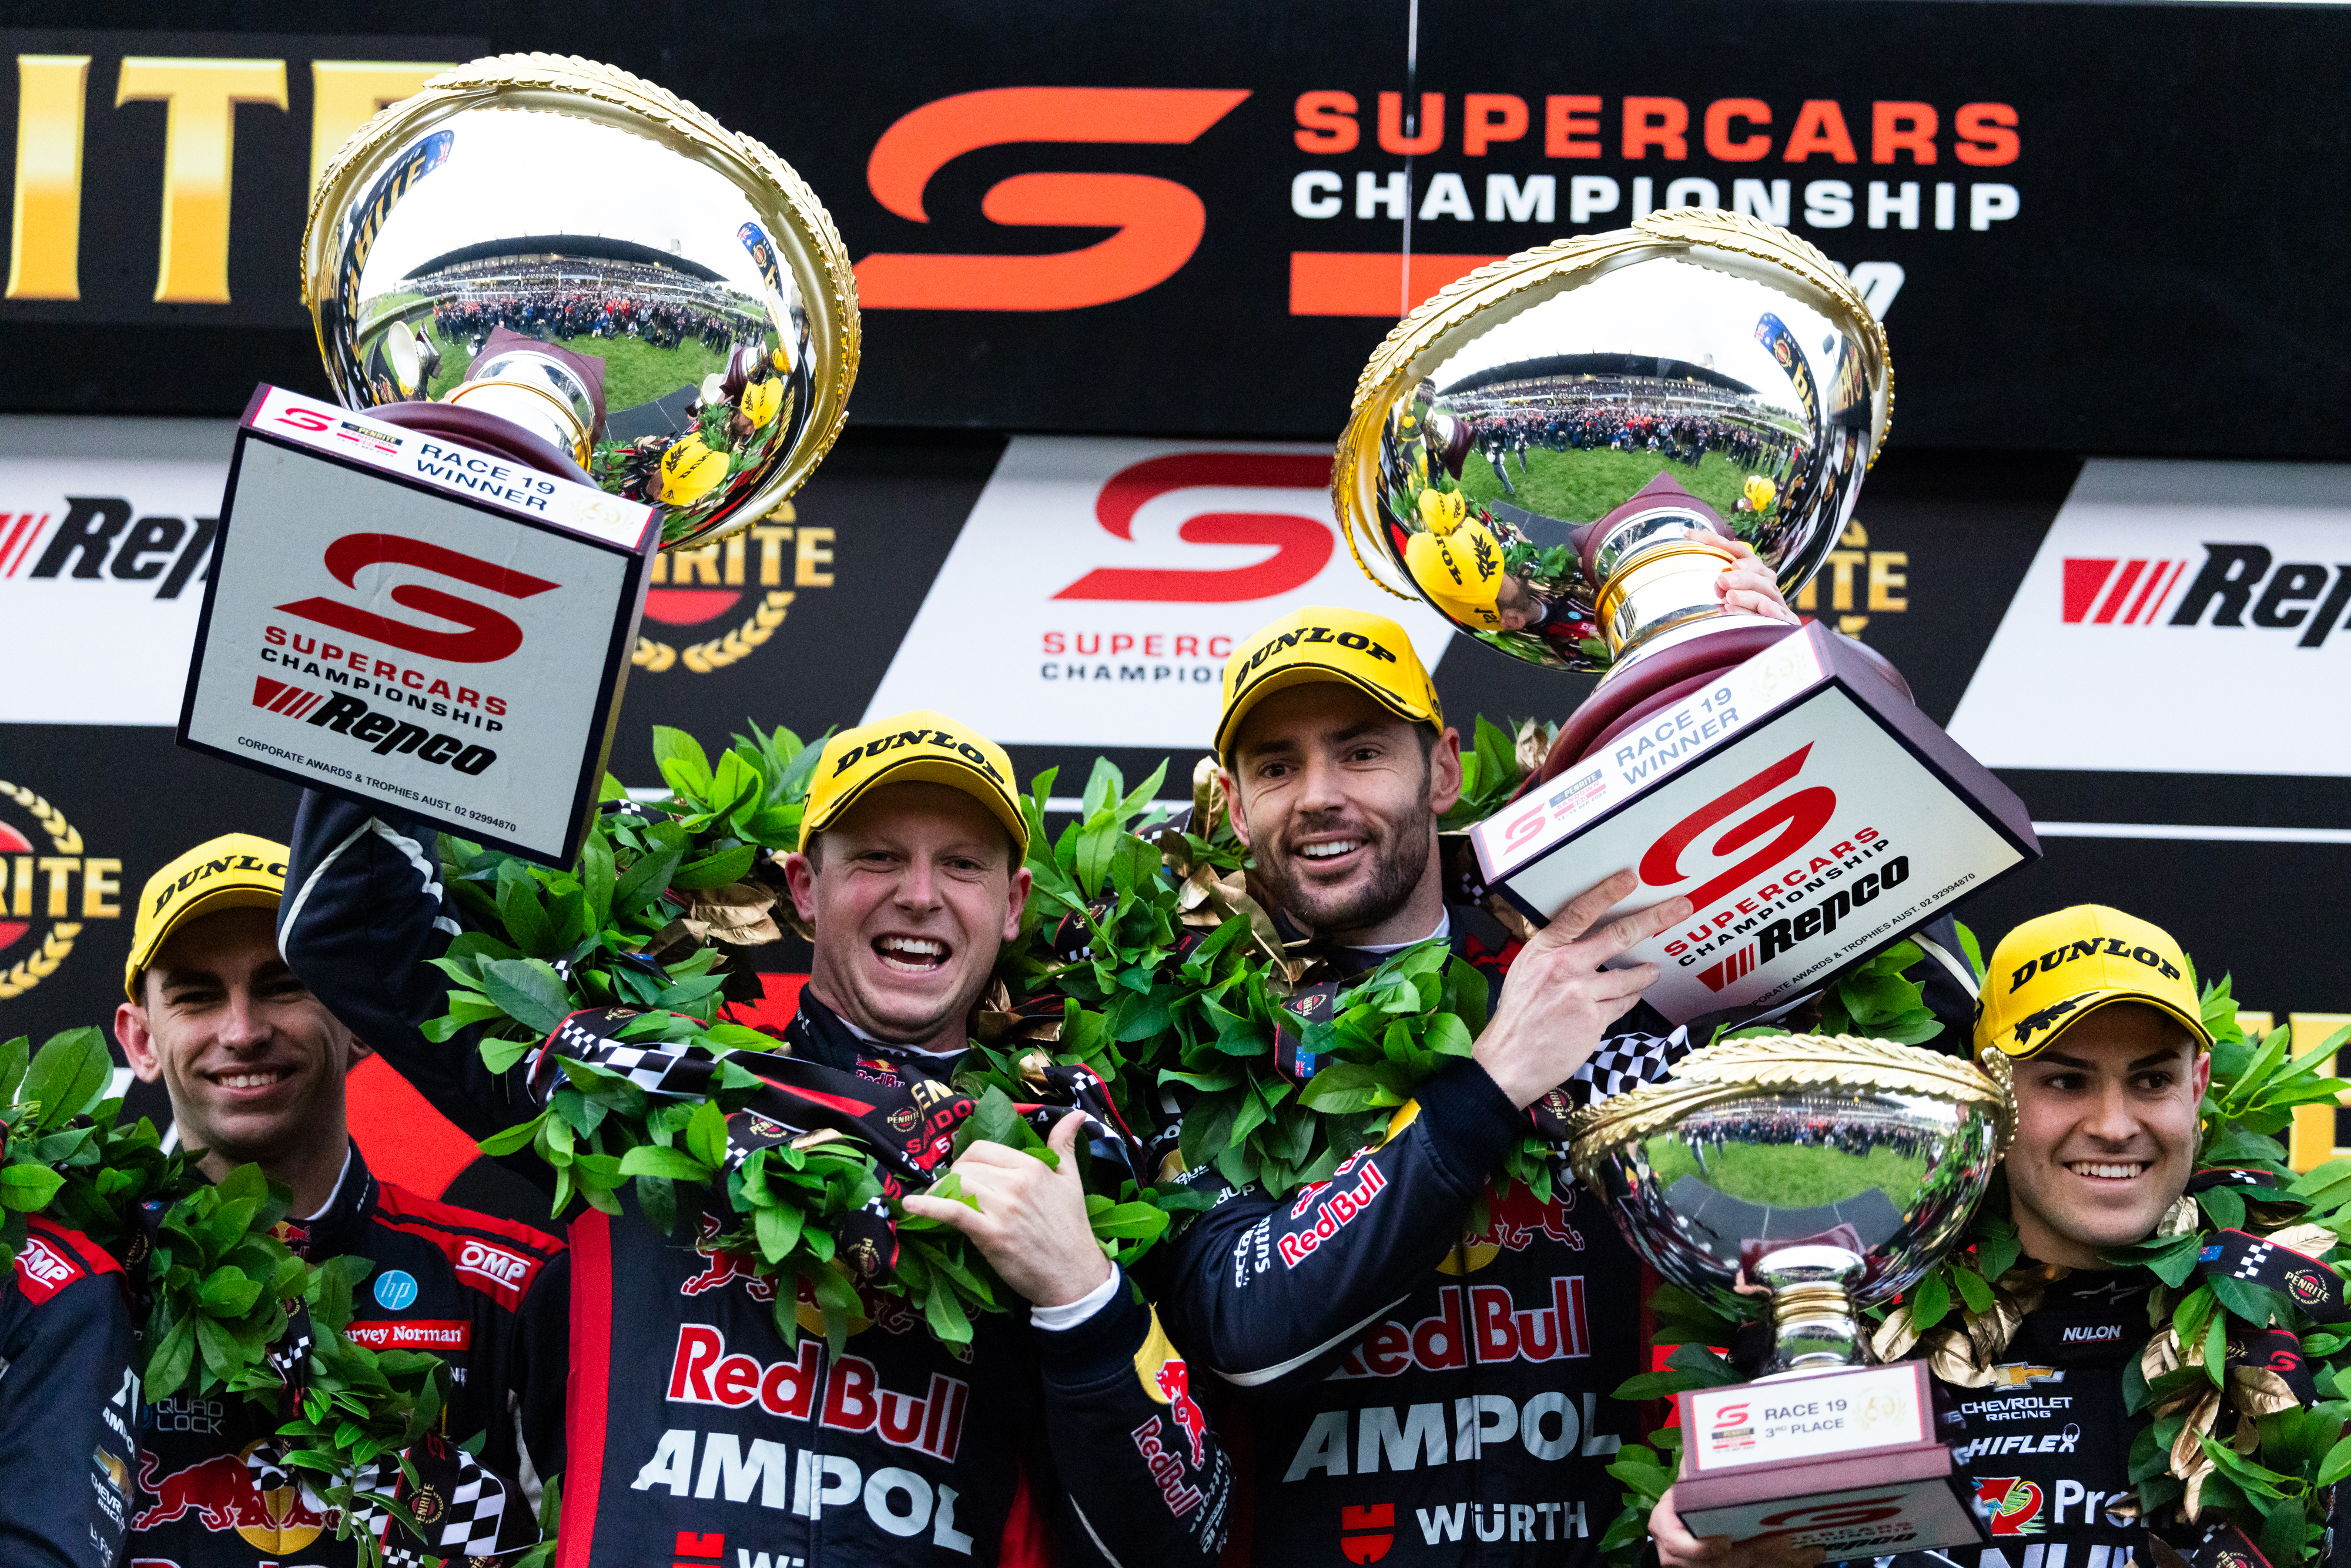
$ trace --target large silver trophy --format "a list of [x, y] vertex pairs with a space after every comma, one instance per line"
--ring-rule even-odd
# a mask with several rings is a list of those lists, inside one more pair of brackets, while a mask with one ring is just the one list
[[1890, 664], [1839, 631], [1725, 608], [1715, 585], [1744, 543], [1770, 568], [1791, 601], [1831, 556], [1889, 426], [1892, 377], [1885, 332], [1840, 267], [1785, 229], [1708, 208], [1652, 213], [1626, 230], [1558, 241], [1476, 270], [1408, 314], [1366, 365], [1333, 465], [1333, 506], [1359, 564], [1378, 584], [1426, 603], [1488, 648], [1563, 671], [1603, 672], [1519, 800], [1472, 831], [1484, 881], [1538, 923], [1608, 869], [1640, 868], [1639, 905], [1683, 894], [1697, 904], [1691, 924], [1626, 956], [1664, 970], [1648, 998], [1671, 1019], [1791, 998], [2040, 852], [2022, 804], [1918, 711]]
[[1982, 1067], [1928, 1051], [1849, 1037], [1778, 1036], [1728, 1041], [1687, 1056], [1667, 1080], [1578, 1112], [1572, 1127], [1571, 1163], [1635, 1248], [1661, 1274], [1737, 1318], [1768, 1298], [1773, 1342], [1769, 1375], [1759, 1382], [1678, 1396], [1684, 1442], [1677, 1508], [1699, 1535], [1784, 1533], [1830, 1557], [1876, 1556], [1980, 1540], [1970, 1509], [1950, 1485], [1951, 1458], [1938, 1435], [1924, 1362], [1874, 1366], [1862, 1310], [1907, 1290], [1959, 1241], [2013, 1132], [2007, 1060], [1988, 1052]]
[[[475, 839], [554, 863], [569, 862], [595, 803], [657, 549], [706, 548], [770, 514], [813, 469], [841, 429], [860, 350], [853, 274], [831, 220], [796, 173], [768, 149], [649, 82], [585, 59], [531, 54], [482, 59], [444, 73], [357, 131], [321, 175], [303, 243], [302, 283], [337, 404], [265, 386], [243, 421], [181, 727], [182, 743], [309, 785], [392, 805]], [[789, 529], [761, 530], [763, 557]]]

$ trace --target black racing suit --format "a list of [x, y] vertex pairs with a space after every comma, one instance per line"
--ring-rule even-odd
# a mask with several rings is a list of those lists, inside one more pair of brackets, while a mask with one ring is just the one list
[[138, 1381], [131, 1368], [135, 1331], [120, 1265], [85, 1236], [35, 1216], [10, 1274], [0, 1277], [0, 1561], [14, 1568], [111, 1568], [120, 1562], [130, 1520]]
[[[1598, 1201], [1573, 1183], [1558, 1184], [1549, 1203], [1492, 1176], [1528, 1123], [1479, 1063], [1465, 1061], [1426, 1082], [1379, 1146], [1353, 1159], [1327, 1184], [1278, 1202], [1256, 1186], [1238, 1192], [1208, 1166], [1182, 1178], [1217, 1198], [1158, 1259], [1162, 1307], [1177, 1346], [1243, 1392], [1248, 1403], [1219, 1418], [1249, 1458], [1249, 1560], [1281, 1568], [1341, 1553], [1353, 1563], [1588, 1564], [1621, 1505], [1621, 1488], [1605, 1471], [1637, 1416], [1609, 1395], [1650, 1361], [1642, 1324], [1643, 1265]], [[1677, 1030], [1644, 1004], [1625, 1016], [1564, 1089], [1580, 1104], [1655, 1080], [1724, 1020], [1706, 1018]], [[1482, 909], [1448, 906], [1449, 946], [1487, 975], [1496, 998], [1519, 945]], [[1973, 997], [1929, 971], [1929, 1001], [1963, 1039]], [[1369, 969], [1378, 954], [1331, 954], [1343, 969]], [[1489, 1219], [1478, 1227], [1472, 1207], [1482, 1193]]]
[[[828, 1364], [820, 1328], [789, 1349], [773, 1323], [768, 1285], [738, 1259], [696, 1249], [692, 1224], [667, 1235], [630, 1207], [617, 1219], [589, 1210], [571, 1226], [571, 1391], [559, 1563], [566, 1568], [623, 1568], [704, 1557], [759, 1568], [1042, 1562], [1049, 1520], [1066, 1564], [1102, 1556], [1123, 1568], [1215, 1563], [1229, 1526], [1233, 1466], [1212, 1436], [1155, 1315], [1123, 1281], [1108, 1306], [1073, 1329], [1049, 1333], [1011, 1313], [981, 1316], [968, 1352], [950, 1352], [901, 1300], [870, 1296], [843, 1355]], [[469, 1032], [435, 1045], [418, 1028], [444, 1010], [445, 982], [429, 964], [458, 927], [442, 895], [430, 832], [311, 793], [297, 819], [280, 948], [311, 989], [462, 1129], [482, 1138], [533, 1114], [518, 1072], [489, 1074]], [[807, 992], [788, 1037], [794, 1054], [885, 1081], [925, 1071], [920, 1063], [860, 1039]]]
[[[366, 1258], [374, 1267], [354, 1291], [350, 1338], [372, 1349], [427, 1351], [450, 1364], [451, 1385], [440, 1430], [455, 1443], [481, 1435], [479, 1459], [507, 1490], [498, 1506], [536, 1513], [537, 1478], [561, 1469], [564, 1330], [569, 1263], [560, 1240], [528, 1227], [416, 1196], [375, 1178], [353, 1145], [333, 1197], [319, 1216], [282, 1226], [280, 1235], [295, 1250], [316, 1261], [341, 1254]], [[183, 1391], [141, 1408], [136, 1508], [131, 1547], [134, 1561], [189, 1568], [253, 1568], [279, 1563], [332, 1568], [357, 1563], [358, 1542], [334, 1539], [340, 1515], [286, 1471], [263, 1468], [278, 1419], [273, 1410], [235, 1393], [196, 1397]]]
[[[2140, 1357], [2149, 1333], [2147, 1309], [2153, 1276], [2144, 1270], [2074, 1271], [2047, 1286], [2041, 1303], [2022, 1323], [1987, 1387], [1964, 1387], [1936, 1379], [1938, 1424], [1991, 1539], [1989, 1545], [1911, 1552], [1875, 1561], [1879, 1568], [2153, 1568], [2148, 1529], [2140, 1522], [2137, 1490], [2128, 1479], [2130, 1448], [2147, 1416], [2128, 1414], [2123, 1391], [2126, 1368]], [[2192, 1557], [2199, 1528], [2183, 1525], [2164, 1531], [2183, 1556]], [[2329, 1563], [2342, 1561], [2340, 1530]]]

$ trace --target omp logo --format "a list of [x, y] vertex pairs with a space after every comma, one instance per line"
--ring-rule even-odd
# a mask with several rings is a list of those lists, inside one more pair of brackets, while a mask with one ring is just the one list
[[458, 1272], [474, 1274], [507, 1289], [517, 1288], [533, 1267], [530, 1259], [468, 1239], [461, 1247], [455, 1267]]
[[21, 1279], [39, 1291], [35, 1300], [39, 1301], [78, 1276], [79, 1269], [42, 1238], [33, 1235], [16, 1255], [16, 1269]]
[[2152, 625], [2188, 564], [2185, 560], [2166, 560], [2066, 558], [2064, 562], [2062, 616], [2064, 623]]
[[1757, 967], [1756, 945], [1750, 944], [1737, 950], [1722, 960], [1698, 972], [1698, 978], [1711, 990], [1719, 991], [1742, 978]]
[[[876, 253], [856, 265], [859, 302], [863, 308], [965, 310], [1065, 310], [1130, 298], [1164, 282], [1188, 263], [1206, 230], [1206, 206], [1190, 188], [1171, 180], [1131, 173], [1029, 172], [1000, 180], [982, 196], [981, 214], [1004, 225], [1113, 228], [1111, 235], [1080, 249], [1039, 255]], [[1247, 89], [1007, 88], [960, 94], [923, 105], [898, 120], [880, 137], [868, 161], [867, 178], [874, 197], [888, 212], [915, 224], [931, 222], [923, 199], [932, 177], [954, 160], [984, 148], [1022, 143], [1190, 144], [1250, 95]]]
[[2351, 607], [2351, 562], [2279, 561], [2268, 545], [2246, 542], [2205, 542], [2205, 557], [2189, 579], [2188, 560], [2084, 558], [2064, 558], [2061, 612], [2064, 624], [2241, 628], [2302, 632], [2294, 645], [2317, 649], [2343, 624]]
[[301, 718], [324, 699], [323, 695], [264, 677], [256, 677], [252, 706], [292, 717]]
[[[1294, 511], [1211, 511], [1189, 517], [1177, 528], [1177, 538], [1191, 544], [1271, 548], [1275, 553], [1251, 565], [1219, 570], [1107, 568], [1093, 570], [1054, 594], [1054, 599], [1172, 602], [1237, 602], [1277, 596], [1302, 587], [1322, 572], [1334, 551], [1331, 523]], [[1095, 519], [1111, 537], [1132, 544], [1135, 516], [1149, 501], [1175, 492], [1209, 486], [1324, 491], [1330, 483], [1331, 458], [1312, 454], [1198, 452], [1156, 457], [1128, 466], [1105, 482], [1095, 504]]]
[[[486, 664], [505, 659], [520, 648], [525, 637], [521, 627], [509, 617], [477, 601], [422, 584], [402, 582], [382, 596], [400, 606], [456, 623], [463, 631], [439, 630], [389, 617], [329, 598], [314, 597], [277, 606], [283, 612], [414, 653], [456, 663]], [[322, 557], [329, 572], [346, 587], [355, 587], [358, 572], [372, 565], [409, 565], [516, 599], [527, 599], [559, 587], [554, 582], [418, 539], [393, 535], [364, 533], [343, 536], [328, 546]]]

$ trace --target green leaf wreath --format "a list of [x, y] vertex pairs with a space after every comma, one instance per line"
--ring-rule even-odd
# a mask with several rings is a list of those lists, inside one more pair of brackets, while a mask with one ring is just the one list
[[[355, 1256], [309, 1262], [293, 1253], [274, 1232], [290, 1211], [290, 1192], [247, 1164], [215, 1184], [204, 1179], [193, 1151], [165, 1152], [150, 1121], [123, 1122], [123, 1100], [107, 1096], [112, 1061], [99, 1031], [86, 1027], [52, 1036], [36, 1053], [23, 1036], [0, 1045], [0, 1271], [26, 1241], [29, 1213], [80, 1232], [123, 1264], [133, 1292], [145, 1398], [244, 1396], [277, 1417], [287, 1463], [311, 1472], [316, 1495], [340, 1511], [339, 1537], [359, 1539], [362, 1562], [380, 1562], [381, 1544], [354, 1517], [371, 1504], [415, 1531], [414, 1521], [384, 1493], [361, 1489], [381, 1461], [408, 1465], [403, 1452], [437, 1421], [447, 1394], [448, 1372], [439, 1358], [422, 1353], [372, 1350], [346, 1337], [353, 1288], [373, 1266]], [[308, 1347], [298, 1354], [286, 1350], [290, 1332], [307, 1326]]]
[[[2289, 1028], [2248, 1039], [2226, 977], [2200, 988], [2201, 1017], [2215, 1041], [2197, 1166], [2253, 1171], [2266, 1186], [2208, 1185], [2182, 1198], [2147, 1240], [2109, 1251], [2109, 1265], [2154, 1274], [2147, 1308], [2151, 1339], [2125, 1373], [2126, 1406], [2139, 1422], [2127, 1461], [2144, 1519], [2156, 1525], [2229, 1521], [2278, 1563], [2314, 1560], [2332, 1506], [2331, 1490], [2351, 1473], [2351, 1335], [2341, 1323], [2315, 1323], [2291, 1297], [2252, 1282], [2196, 1272], [2215, 1229], [2244, 1229], [2344, 1270], [2351, 1248], [2351, 1158], [2296, 1176], [2278, 1138], [2302, 1105], [2334, 1105], [2351, 1085], [2325, 1073], [2348, 1030], [2296, 1056]], [[1884, 1361], [1923, 1354], [1939, 1377], [1964, 1385], [1988, 1372], [2058, 1271], [2026, 1261], [1998, 1177], [1961, 1246], [1938, 1261], [1898, 1302], [1880, 1310], [1872, 1346]], [[1614, 1396], [1641, 1400], [1742, 1379], [1711, 1346], [1729, 1346], [1744, 1324], [1669, 1284], [1654, 1297], [1657, 1344], [1676, 1346], [1667, 1369], [1629, 1379]], [[1668, 1429], [1625, 1448], [1609, 1472], [1625, 1487], [1625, 1508], [1601, 1543], [1613, 1561], [1631, 1562], [1646, 1536], [1647, 1515], [1675, 1478], [1680, 1433]], [[1914, 1011], [1880, 961], [1849, 977], [1834, 997], [1858, 1035]], [[2304, 1406], [2273, 1370], [2238, 1353], [2275, 1328], [2298, 1334], [2318, 1399]]]

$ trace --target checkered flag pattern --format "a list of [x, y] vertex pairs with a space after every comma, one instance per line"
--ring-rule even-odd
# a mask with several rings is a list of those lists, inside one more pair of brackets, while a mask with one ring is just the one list
[[2237, 1280], [2261, 1281], [2262, 1273], [2270, 1257], [2276, 1249], [2273, 1244], [2266, 1241], [2257, 1241], [2246, 1249], [2240, 1258], [2231, 1276]]
[[1691, 1047], [1687, 1029], [1677, 1028], [1666, 1036], [1629, 1033], [1604, 1037], [1594, 1053], [1564, 1086], [1571, 1100], [1579, 1107], [1596, 1103], [1635, 1088], [1664, 1080], [1669, 1068], [1688, 1053]]
[[[462, 1448], [453, 1448], [457, 1474], [449, 1490], [446, 1511], [438, 1531], [439, 1554], [444, 1557], [469, 1558], [493, 1556], [501, 1550], [501, 1528], [504, 1523], [507, 1497], [503, 1482]], [[508, 1548], [522, 1542], [507, 1542]]]

